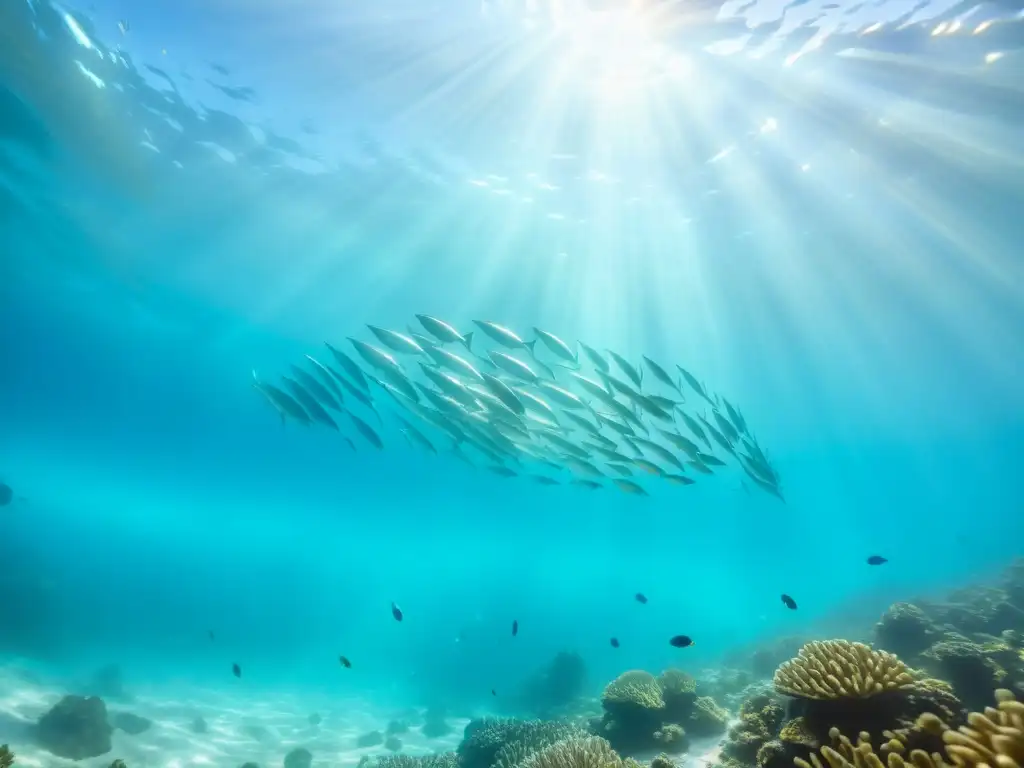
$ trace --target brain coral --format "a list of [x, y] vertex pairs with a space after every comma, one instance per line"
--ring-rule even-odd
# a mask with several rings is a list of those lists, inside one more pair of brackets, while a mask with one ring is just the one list
[[782, 664], [775, 672], [774, 687], [781, 693], [805, 699], [828, 700], [869, 697], [885, 691], [905, 689], [913, 686], [914, 678], [908, 667], [892, 654], [873, 650], [864, 644], [840, 640], [810, 642], [801, 648], [797, 657]]
[[[1020, 768], [1024, 765], [1024, 703], [1018, 702], [1009, 690], [1000, 690], [996, 692], [997, 707], [969, 714], [967, 725], [954, 729], [949, 728], [934, 714], [924, 714], [918, 719], [917, 727], [942, 736], [945, 754], [928, 753], [923, 750], [912, 750], [909, 755], [909, 762], [916, 768]], [[904, 747], [898, 738], [892, 738], [881, 750], [887, 757], [885, 764], [871, 747], [868, 734], [861, 734], [856, 745], [833, 729], [831, 735], [833, 747], [822, 747], [821, 753], [830, 768], [900, 768], [908, 768], [907, 761], [903, 756]], [[818, 756], [812, 753], [809, 762], [799, 758], [793, 760], [797, 768], [826, 768]]]

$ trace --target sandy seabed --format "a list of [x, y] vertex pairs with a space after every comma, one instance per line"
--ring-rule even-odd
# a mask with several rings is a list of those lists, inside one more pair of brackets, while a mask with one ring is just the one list
[[[312, 768], [355, 768], [363, 757], [393, 754], [380, 745], [363, 748], [356, 746], [357, 738], [371, 731], [385, 731], [396, 712], [376, 710], [364, 700], [309, 696], [282, 696], [264, 699], [196, 688], [188, 698], [180, 699], [138, 693], [129, 701], [106, 701], [110, 717], [122, 711], [149, 719], [153, 724], [141, 734], [131, 735], [115, 728], [112, 735], [113, 750], [102, 756], [75, 761], [57, 757], [36, 744], [31, 731], [36, 721], [68, 692], [64, 687], [46, 682], [19, 667], [0, 667], [0, 744], [8, 744], [16, 756], [15, 768], [109, 768], [114, 759], [122, 759], [129, 768], [187, 768], [194, 765], [215, 768], [237, 768], [250, 761], [264, 768], [282, 768], [285, 755], [294, 748], [306, 748], [313, 756]], [[431, 739], [420, 733], [421, 716], [409, 718], [410, 729], [398, 736], [402, 743], [400, 754], [423, 755], [456, 750], [469, 718], [447, 718], [451, 733]], [[679, 768], [705, 768], [715, 762], [719, 751], [719, 739], [695, 742], [688, 753], [673, 758]], [[198, 717], [205, 721], [206, 731], [198, 734], [193, 726]], [[309, 720], [314, 712], [322, 719], [314, 726]]]
[[[313, 768], [355, 768], [362, 757], [389, 754], [383, 745], [366, 748], [356, 747], [356, 738], [373, 730], [384, 731], [396, 713], [375, 711], [364, 700], [282, 696], [270, 700], [196, 689], [187, 699], [171, 699], [137, 692], [129, 702], [106, 700], [109, 715], [126, 712], [152, 720], [152, 725], [140, 735], [130, 735], [116, 728], [112, 734], [113, 750], [102, 756], [75, 761], [57, 757], [35, 744], [31, 726], [69, 691], [62, 687], [48, 684], [18, 668], [4, 667], [0, 669], [0, 744], [8, 744], [16, 756], [15, 768], [108, 768], [114, 759], [122, 759], [129, 768], [185, 768], [191, 766], [210, 766], [214, 768], [237, 768], [250, 761], [264, 768], [281, 768], [287, 752], [301, 746], [313, 754]], [[468, 719], [448, 718], [453, 732], [438, 738], [428, 738], [420, 732], [421, 719], [411, 718], [410, 730], [398, 736], [404, 744], [400, 754], [421, 755], [455, 750]], [[200, 717], [206, 722], [206, 732], [196, 733], [192, 724]], [[312, 725], [309, 718], [314, 712], [322, 718], [320, 724]]]

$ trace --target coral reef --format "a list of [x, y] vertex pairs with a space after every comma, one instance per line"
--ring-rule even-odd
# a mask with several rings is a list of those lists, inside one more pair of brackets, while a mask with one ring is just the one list
[[638, 764], [630, 760], [623, 760], [605, 739], [588, 737], [566, 739], [555, 743], [536, 752], [520, 764], [520, 768], [639, 768]]
[[313, 758], [312, 753], [308, 750], [302, 747], [293, 749], [286, 754], [283, 764], [283, 768], [311, 768]]
[[420, 756], [398, 755], [391, 755], [376, 757], [364, 757], [359, 761], [358, 768], [458, 768], [459, 764], [457, 755], [453, 752], [449, 752], [432, 755]]
[[770, 694], [756, 694], [742, 703], [739, 713], [739, 722], [730, 729], [723, 745], [719, 763], [724, 766], [752, 766], [756, 764], [758, 755], [762, 748], [778, 735], [785, 716], [784, 707]]
[[[908, 752], [909, 761], [917, 768], [1018, 768], [1024, 764], [1024, 703], [1018, 702], [1010, 691], [1004, 689], [996, 692], [997, 707], [986, 708], [984, 712], [972, 712], [968, 717], [968, 725], [953, 729], [934, 714], [922, 714], [917, 721], [916, 730], [939, 738], [940, 742], [932, 752], [916, 748]], [[884, 768], [904, 768], [907, 762], [904, 757], [908, 750], [905, 734], [887, 733], [888, 740], [876, 754], [868, 733], [860, 733], [856, 745], [834, 727], [830, 732], [831, 746], [823, 746], [820, 752], [830, 768]], [[825, 768], [821, 759], [813, 751], [807, 760], [798, 757], [793, 760], [797, 768]]]
[[[1005, 683], [1007, 671], [995, 661], [981, 644], [975, 643], [961, 636], [943, 640], [933, 645], [924, 655], [924, 663], [928, 668], [951, 684], [968, 707], [980, 710], [991, 698], [993, 692]], [[989, 650], [994, 652], [1000, 649], [990, 646]]]
[[921, 608], [910, 603], [896, 602], [885, 612], [875, 627], [875, 635], [878, 645], [904, 659], [913, 660], [931, 645], [937, 632], [932, 622]]
[[42, 747], [56, 756], [77, 760], [103, 755], [111, 750], [111, 727], [108, 722], [106, 706], [101, 698], [70, 695], [64, 697], [38, 720], [35, 730], [36, 739]]
[[13, 752], [11, 752], [8, 745], [5, 744], [0, 747], [0, 768], [11, 768], [14, 763], [15, 756]]
[[671, 754], [678, 754], [686, 751], [688, 744], [685, 730], [682, 726], [671, 723], [666, 723], [653, 733], [653, 738], [665, 752]]
[[533, 753], [559, 741], [587, 735], [570, 724], [550, 721], [522, 720], [510, 718], [472, 720], [465, 728], [463, 738], [457, 749], [460, 766], [464, 768], [508, 768], [519, 765]]
[[684, 724], [688, 733], [696, 738], [715, 736], [725, 732], [729, 719], [729, 713], [717, 704], [714, 699], [709, 696], [699, 696], [695, 700], [692, 708], [688, 715]]
[[385, 739], [384, 748], [392, 752], [399, 752], [403, 747], [401, 739], [395, 735], [390, 735]]
[[778, 692], [801, 698], [816, 699], [867, 698], [883, 692], [909, 688], [915, 681], [908, 667], [892, 654], [873, 650], [864, 644], [840, 640], [810, 642], [801, 648], [797, 657], [782, 664], [775, 672], [774, 683]]
[[660, 754], [651, 760], [650, 768], [677, 768], [676, 765], [668, 755]]
[[[111, 764], [109, 768], [127, 768], [126, 764], [123, 760], [119, 759], [115, 759]], [[2, 768], [2, 763], [0, 763], [0, 768]]]

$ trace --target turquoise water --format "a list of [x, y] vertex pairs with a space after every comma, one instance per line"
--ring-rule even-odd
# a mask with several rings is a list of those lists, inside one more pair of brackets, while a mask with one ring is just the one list
[[[147, 684], [360, 694], [389, 706], [442, 702], [486, 712], [562, 649], [581, 653], [594, 686], [631, 667], [700, 669], [772, 637], [842, 627], [861, 634], [890, 602], [988, 577], [1022, 550], [1024, 316], [1021, 27], [1016, 8], [881, 5], [837, 10], [810, 4], [707, 7], [642, 23], [585, 12], [486, 3], [385, 3], [357, 11], [329, 3], [96, 3], [87, 9], [5, 0], [0, 7], [0, 477], [19, 497], [3, 509], [3, 653], [76, 675], [113, 661]], [[439, 316], [463, 330], [490, 319], [529, 337], [536, 325], [569, 341], [685, 367], [740, 408], [782, 478], [786, 503], [753, 488], [735, 465], [686, 488], [644, 481], [650, 497], [501, 478], [458, 461], [435, 434], [439, 457], [410, 446], [387, 417], [382, 451], [280, 420], [251, 386], [251, 369], [270, 380], [351, 335], [372, 342], [366, 323], [404, 332], [418, 312]], [[692, 648], [670, 647], [675, 634], [692, 636]]]

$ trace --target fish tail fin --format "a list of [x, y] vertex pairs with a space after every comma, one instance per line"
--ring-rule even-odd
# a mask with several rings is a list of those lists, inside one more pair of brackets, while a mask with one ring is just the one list
[[524, 346], [528, 349], [532, 357], [536, 357], [535, 347], [537, 342], [536, 338], [528, 342], [524, 342]]
[[472, 347], [471, 347], [474, 334], [473, 330], [463, 334], [463, 343], [467, 350], [468, 351], [472, 352]]

